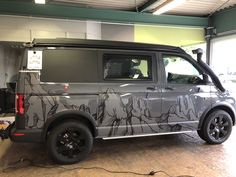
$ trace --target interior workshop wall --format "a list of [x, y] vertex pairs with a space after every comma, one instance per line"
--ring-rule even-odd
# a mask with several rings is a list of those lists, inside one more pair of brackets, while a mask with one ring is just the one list
[[86, 39], [94, 39], [98, 40], [101, 39], [101, 22], [97, 21], [87, 21], [86, 24]]
[[23, 53], [23, 50], [21, 49], [11, 48], [13, 47], [0, 46], [0, 88], [5, 88], [7, 87], [7, 83], [16, 81], [20, 63], [20, 59]]
[[87, 28], [87, 21], [61, 19], [39, 18], [33, 17], [9, 16], [3, 15], [0, 15], [0, 41], [4, 41], [25, 42], [31, 41], [35, 38], [86, 38]]
[[5, 84], [5, 68], [4, 55], [4, 51], [3, 47], [0, 46], [0, 88], [3, 88]]
[[135, 25], [134, 28], [134, 41], [137, 42], [151, 43], [158, 44], [162, 44], [178, 46], [184, 46], [197, 44], [205, 42], [204, 35], [204, 29], [200, 28], [189, 28], [179, 27], [159, 26], [155, 26], [139, 25]]
[[117, 24], [109, 24], [103, 23], [101, 26], [101, 38], [104, 40], [122, 41], [134, 42], [134, 27], [133, 25]]
[[60, 19], [42, 18], [30, 17], [14, 16], [0, 15], [0, 41], [4, 41], [25, 42], [31, 41], [35, 38], [66, 38], [101, 39], [108, 40], [129, 41], [164, 44], [176, 45], [180, 46], [199, 43], [204, 42], [204, 30], [199, 28], [170, 27], [168, 26], [141, 25], [125, 24], [120, 24], [104, 23], [96, 21], [86, 21], [74, 20]]
[[74, 20], [58, 19], [44, 18], [30, 17], [12, 16], [0, 15], [0, 24], [1, 22], [0, 31], [0, 41], [4, 41], [25, 42], [31, 41], [35, 38], [71, 38], [94, 39], [114, 40], [127, 41], [134, 41], [134, 26], [132, 25], [116, 24], [112, 24], [104, 23], [97, 21], [86, 21]]
[[25, 42], [31, 41], [35, 38], [71, 38], [94, 39], [115, 40], [124, 41], [134, 41], [134, 26], [132, 25], [103, 23], [98, 21], [88, 21], [72, 20], [60, 19], [40, 18], [32, 17], [10, 16], [0, 15], [0, 24], [1, 22], [0, 31], [0, 41], [4, 41]]

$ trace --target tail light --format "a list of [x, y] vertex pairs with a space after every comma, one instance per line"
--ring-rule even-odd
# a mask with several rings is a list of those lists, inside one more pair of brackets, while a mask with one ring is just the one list
[[20, 115], [23, 115], [24, 113], [24, 95], [22, 94], [16, 94], [16, 113]]

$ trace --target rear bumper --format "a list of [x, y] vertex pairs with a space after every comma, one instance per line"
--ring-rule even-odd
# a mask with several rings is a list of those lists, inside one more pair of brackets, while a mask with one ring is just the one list
[[10, 131], [10, 137], [11, 141], [16, 142], [21, 142], [34, 143], [38, 143], [43, 142], [42, 135], [42, 129], [16, 129], [16, 126], [13, 126]]

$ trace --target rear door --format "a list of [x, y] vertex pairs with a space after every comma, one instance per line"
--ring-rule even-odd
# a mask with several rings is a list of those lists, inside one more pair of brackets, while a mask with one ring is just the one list
[[156, 118], [161, 112], [161, 89], [158, 83], [156, 53], [133, 51], [124, 51], [104, 50], [99, 52], [99, 70], [101, 82], [100, 85], [100, 89], [98, 109], [98, 125], [99, 135], [103, 137], [127, 136], [144, 134], [157, 133], [156, 128]]
[[165, 126], [162, 126], [162, 131], [171, 132], [185, 131], [189, 131], [196, 130], [198, 127], [199, 120], [201, 116], [206, 109], [211, 106], [210, 95], [210, 86], [203, 82], [203, 77], [202, 72], [195, 61], [187, 56], [179, 54], [173, 53], [161, 53], [160, 56], [162, 63], [163, 67], [163, 74], [162, 97], [162, 122]]

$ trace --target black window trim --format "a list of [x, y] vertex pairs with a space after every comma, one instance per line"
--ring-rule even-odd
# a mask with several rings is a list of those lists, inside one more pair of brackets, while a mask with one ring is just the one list
[[[134, 83], [153, 83], [158, 81], [158, 77], [154, 74], [158, 72], [156, 66], [158, 62], [157, 59], [156, 53], [154, 52], [150, 53], [145, 51], [129, 51], [113, 50], [109, 50], [103, 49], [105, 50], [102, 50], [99, 56], [100, 59], [98, 60], [101, 62], [99, 72], [100, 70], [100, 80], [103, 82], [107, 83], [111, 82], [120, 83], [122, 82], [127, 83], [127, 82]], [[104, 76], [104, 55], [131, 55], [136, 56], [141, 55], [146, 56], [150, 56], [151, 60], [151, 79], [118, 79], [120, 78], [114, 79], [105, 79]]]
[[[197, 71], [201, 74], [205, 73], [203, 69], [202, 70], [201, 66], [198, 65], [197, 61], [195, 61], [190, 55], [180, 54], [182, 53], [168, 52], [161, 52], [160, 55], [160, 61], [162, 64], [161, 63], [163, 70], [162, 69], [163, 73], [162, 77], [163, 76], [164, 77], [162, 81], [166, 84], [177, 85], [187, 85], [183, 83], [184, 84], [179, 83], [181, 84], [172, 83], [168, 83], [166, 79], [167, 78], [166, 76], [166, 72], [163, 60], [163, 55], [170, 55], [174, 56], [181, 57], [193, 65]], [[187, 84], [190, 85], [197, 85], [195, 84]]]
[[99, 83], [98, 70], [98, 50], [94, 48], [80, 48], [64, 47], [56, 47], [52, 48], [36, 48], [34, 49], [39, 49], [44, 52], [44, 51], [49, 50], [51, 51], [55, 50], [53, 51], [60, 50], [87, 50], [96, 51], [97, 53], [96, 61], [94, 62], [96, 62], [97, 70], [97, 76], [96, 81], [92, 82], [93, 81], [79, 82], [81, 81], [73, 82], [58, 82], [52, 81], [54, 82], [48, 81], [42, 81], [42, 78], [41, 73], [43, 69], [43, 68], [39, 71], [40, 75], [39, 73], [39, 83], [42, 84], [69, 84], [67, 83], [72, 84], [79, 84], [83, 83], [84, 84], [89, 83], [87, 84], [95, 83]]

